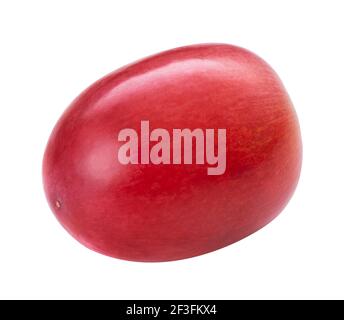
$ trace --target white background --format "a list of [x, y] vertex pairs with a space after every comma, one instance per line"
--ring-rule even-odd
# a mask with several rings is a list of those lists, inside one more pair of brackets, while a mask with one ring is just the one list
[[[343, 1], [130, 1], [12, 1], [0, 0], [0, 298], [44, 298], [179, 299], [302, 298], [344, 298], [344, 123], [344, 36]], [[174, 47], [203, 42], [225, 42], [245, 47], [255, 52], [271, 64], [281, 77], [296, 107], [301, 125], [304, 147], [304, 158], [301, 180], [292, 200], [282, 214], [270, 224], [252, 236], [224, 249], [202, 256], [182, 261], [155, 264], [127, 262], [106, 257], [86, 249], [69, 236], [58, 223], [49, 209], [43, 193], [41, 179], [41, 162], [46, 142], [53, 126], [65, 108], [83, 89], [100, 77], [121, 66], [148, 55]]]

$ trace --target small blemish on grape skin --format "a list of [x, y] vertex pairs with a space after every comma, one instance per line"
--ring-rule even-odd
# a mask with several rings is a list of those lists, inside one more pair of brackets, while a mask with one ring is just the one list
[[56, 208], [59, 209], [61, 208], [61, 204], [60, 201], [56, 200], [55, 203]]

